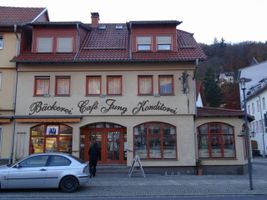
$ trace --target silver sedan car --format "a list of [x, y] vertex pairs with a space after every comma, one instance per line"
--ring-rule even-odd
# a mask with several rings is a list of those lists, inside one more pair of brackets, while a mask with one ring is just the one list
[[0, 166], [0, 189], [27, 188], [59, 188], [65, 192], [73, 192], [77, 190], [80, 185], [86, 184], [89, 180], [89, 175], [88, 164], [69, 154], [59, 153], [43, 153], [41, 154], [33, 154], [28, 156], [14, 164], [10, 166]]

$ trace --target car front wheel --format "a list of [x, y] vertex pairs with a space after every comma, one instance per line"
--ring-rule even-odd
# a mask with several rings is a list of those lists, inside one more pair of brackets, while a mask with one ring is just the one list
[[64, 192], [74, 192], [78, 189], [79, 185], [79, 184], [76, 178], [72, 176], [67, 176], [63, 178], [60, 183], [60, 189]]

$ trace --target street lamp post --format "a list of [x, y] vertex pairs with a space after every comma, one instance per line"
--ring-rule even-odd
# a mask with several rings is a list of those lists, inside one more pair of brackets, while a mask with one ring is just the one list
[[252, 167], [251, 158], [250, 141], [250, 137], [248, 127], [247, 110], [245, 90], [246, 90], [246, 83], [251, 81], [251, 79], [245, 78], [240, 78], [239, 80], [240, 84], [243, 94], [244, 109], [245, 115], [245, 132], [246, 142], [248, 161], [248, 166], [249, 184], [250, 190], [253, 190], [252, 175]]

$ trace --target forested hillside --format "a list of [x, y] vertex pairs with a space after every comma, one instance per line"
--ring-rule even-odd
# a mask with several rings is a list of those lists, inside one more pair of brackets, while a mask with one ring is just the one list
[[[235, 44], [227, 43], [222, 39], [219, 41], [215, 39], [212, 45], [201, 44], [201, 46], [207, 56], [207, 60], [200, 63], [198, 68], [197, 75], [197, 80], [202, 82], [204, 88], [204, 92], [205, 106], [220, 107], [229, 108], [233, 108], [240, 109], [239, 100], [239, 91], [237, 83], [228, 84], [218, 87], [212, 86], [215, 84], [219, 85], [217, 81], [218, 77], [221, 72], [234, 72], [236, 81], [239, 69], [246, 67], [257, 62], [259, 63], [267, 60], [267, 42], [263, 43], [249, 41]], [[208, 81], [214, 79], [216, 81]], [[216, 93], [217, 95], [213, 95]]]

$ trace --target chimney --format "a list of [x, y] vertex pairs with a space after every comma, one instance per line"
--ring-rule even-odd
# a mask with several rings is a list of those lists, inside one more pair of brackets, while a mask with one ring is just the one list
[[99, 20], [99, 13], [97, 12], [92, 12], [91, 15], [91, 26], [94, 28], [98, 26]]

